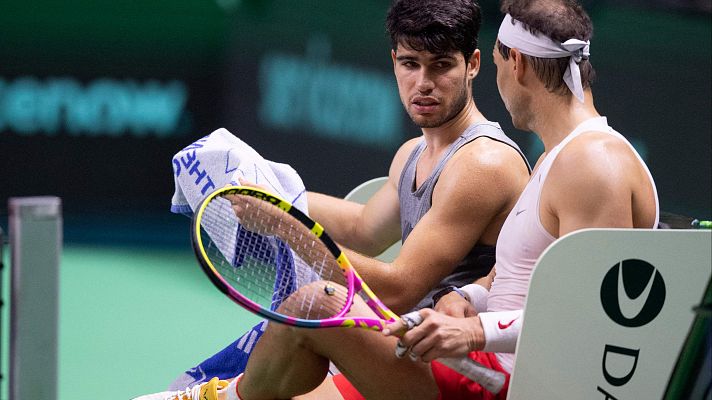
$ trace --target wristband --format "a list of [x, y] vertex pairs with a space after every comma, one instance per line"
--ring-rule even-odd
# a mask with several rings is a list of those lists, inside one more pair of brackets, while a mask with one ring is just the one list
[[432, 297], [432, 308], [434, 308], [438, 301], [443, 297], [453, 291], [457, 293], [465, 299], [469, 301], [467, 294], [455, 286], [447, 286], [434, 294]]
[[478, 314], [484, 331], [485, 341], [485, 345], [482, 351], [489, 352], [495, 352], [514, 353], [519, 334], [522, 326], [522, 322], [523, 310], [517, 310], [513, 311], [487, 312]]
[[489, 292], [484, 286], [477, 284], [469, 284], [460, 288], [460, 290], [466, 294], [466, 297], [473, 306], [478, 313], [487, 311], [487, 303]]

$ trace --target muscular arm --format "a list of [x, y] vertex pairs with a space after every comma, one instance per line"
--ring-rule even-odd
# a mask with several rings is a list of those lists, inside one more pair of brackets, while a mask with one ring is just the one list
[[526, 167], [517, 153], [507, 146], [497, 142], [479, 139], [460, 150], [448, 163], [442, 173], [433, 193], [432, 207], [415, 226], [396, 259], [390, 265], [353, 254], [349, 254], [356, 268], [379, 297], [396, 312], [404, 312], [415, 306], [436, 284], [453, 271], [455, 267], [481, 238], [484, 232], [494, 224], [497, 231], [501, 222], [515, 202], [528, 177]]
[[605, 134], [593, 132], [581, 135], [564, 148], [555, 161], [542, 190], [541, 212], [542, 224], [556, 238], [574, 231], [587, 228], [627, 228], [634, 227], [633, 195], [640, 185], [648, 185], [648, 179], [641, 172], [641, 165], [625, 143]]
[[400, 238], [399, 212], [397, 195], [389, 181], [374, 194], [365, 205], [319, 193], [309, 192], [308, 197], [309, 207], [312, 218], [322, 224], [333, 239], [342, 245], [360, 252], [369, 256], [377, 256]]

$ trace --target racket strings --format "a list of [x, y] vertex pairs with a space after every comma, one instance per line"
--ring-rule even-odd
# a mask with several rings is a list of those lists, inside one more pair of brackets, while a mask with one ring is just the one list
[[201, 225], [203, 229], [203, 247], [216, 271], [240, 294], [264, 308], [270, 309], [288, 317], [315, 320], [330, 318], [342, 312], [347, 301], [347, 281], [336, 260], [324, 243], [296, 218], [268, 202], [247, 196], [235, 195], [228, 200], [221, 198], [214, 199], [205, 211]]
[[275, 229], [267, 229], [280, 239], [288, 244], [294, 257], [299, 290], [292, 294], [289, 300], [281, 305], [279, 312], [285, 315], [306, 319], [315, 320], [324, 319], [339, 314], [346, 304], [347, 299], [345, 287], [347, 283], [344, 275], [334, 257], [322, 241], [317, 237], [304, 225], [292, 216], [266, 202], [261, 202], [260, 206], [270, 217], [265, 217], [260, 221], [267, 226], [273, 225]]

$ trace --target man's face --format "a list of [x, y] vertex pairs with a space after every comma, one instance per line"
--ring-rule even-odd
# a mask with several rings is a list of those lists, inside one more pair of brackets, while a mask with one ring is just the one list
[[399, 43], [397, 50], [392, 55], [394, 66], [394, 71], [398, 85], [400, 97], [406, 111], [415, 124], [422, 128], [433, 128], [441, 126], [455, 117], [464, 107], [471, 96], [468, 75], [468, 66], [461, 52], [454, 52], [446, 54], [435, 54], [425, 51], [416, 51]]

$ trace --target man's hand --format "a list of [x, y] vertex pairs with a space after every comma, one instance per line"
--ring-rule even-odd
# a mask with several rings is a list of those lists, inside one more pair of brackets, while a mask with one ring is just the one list
[[442, 297], [435, 305], [435, 311], [442, 313], [449, 316], [460, 318], [469, 317], [473, 317], [477, 315], [477, 310], [461, 295], [453, 291]]
[[[401, 339], [402, 344], [409, 348], [410, 357], [425, 362], [429, 362], [441, 357], [465, 357], [469, 352], [482, 349], [485, 343], [484, 332], [479, 317], [456, 318], [428, 309], [418, 311], [423, 318], [422, 323], [404, 334]], [[408, 328], [403, 320], [389, 324], [383, 332], [386, 336], [396, 335]]]
[[[242, 226], [246, 229], [252, 232], [267, 236], [275, 235], [279, 232], [274, 228], [279, 225], [275, 222], [283, 219], [282, 211], [265, 203], [261, 200], [247, 195], [233, 195], [224, 196], [230, 203], [235, 214], [239, 219]], [[240, 185], [257, 189], [270, 193], [270, 189], [262, 185], [256, 184], [242, 177], [238, 178]], [[265, 220], [266, 215], [272, 219]], [[276, 221], [273, 223], [266, 223], [266, 221]], [[260, 216], [255, 219], [256, 215]]]

